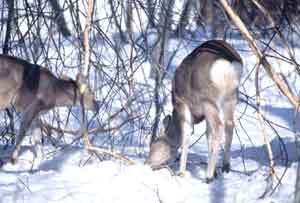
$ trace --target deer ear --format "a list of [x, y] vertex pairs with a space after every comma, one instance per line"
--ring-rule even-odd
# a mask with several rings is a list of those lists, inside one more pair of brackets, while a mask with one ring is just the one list
[[82, 73], [78, 73], [80, 74], [77, 74], [76, 79], [77, 83], [82, 84], [86, 84], [87, 80], [87, 79]]
[[164, 128], [167, 128], [168, 127], [170, 123], [172, 118], [171, 115], [167, 115], [163, 120], [163, 124]]
[[73, 79], [68, 76], [63, 74], [59, 77], [64, 80], [71, 80]]
[[167, 115], [163, 120], [163, 124], [160, 129], [159, 134], [158, 136], [152, 136], [150, 141], [150, 145], [151, 144], [156, 141], [157, 141], [159, 137], [165, 136], [166, 132], [166, 130], [168, 127], [171, 121], [171, 115]]

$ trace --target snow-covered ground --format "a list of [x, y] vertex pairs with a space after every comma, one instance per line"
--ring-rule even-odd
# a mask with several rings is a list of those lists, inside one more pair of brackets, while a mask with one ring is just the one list
[[[55, 161], [51, 161], [48, 167], [43, 167], [37, 171], [30, 173], [26, 171], [12, 170], [0, 173], [1, 183], [1, 202], [30, 202], [34, 203], [49, 202], [101, 202], [105, 203], [140, 202], [152, 203], [157, 202], [184, 202], [188, 203], [207, 202], [226, 202], [230, 203], [235, 202], [292, 202], [296, 165], [294, 164], [289, 168], [278, 191], [271, 196], [261, 200], [257, 199], [263, 192], [265, 188], [264, 181], [266, 177], [266, 171], [265, 166], [260, 165], [257, 161], [248, 159], [244, 160], [248, 171], [244, 171], [242, 158], [233, 158], [233, 171], [228, 174], [223, 175], [211, 184], [207, 184], [202, 181], [204, 166], [197, 164], [189, 164], [189, 173], [184, 177], [172, 176], [169, 171], [165, 169], [153, 172], [153, 171], [141, 164], [126, 166], [116, 162], [108, 161], [81, 167], [74, 163], [62, 162], [66, 156], [76, 159], [73, 149], [70, 152], [64, 152], [61, 159]], [[283, 168], [281, 168], [278, 171], [282, 172]], [[77, 151], [77, 156], [81, 153]]]

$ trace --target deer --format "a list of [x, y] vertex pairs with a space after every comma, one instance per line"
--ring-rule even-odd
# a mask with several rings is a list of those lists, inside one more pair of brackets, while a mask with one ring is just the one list
[[235, 49], [226, 42], [222, 40], [211, 40], [205, 42], [191, 52], [181, 63], [177, 68], [172, 83], [172, 88], [171, 92], [173, 109], [172, 115], [167, 115], [163, 120], [161, 129], [157, 137], [151, 136], [149, 156], [144, 164], [150, 165], [153, 169], [157, 169], [164, 165], [176, 160], [176, 154], [181, 147], [181, 153], [179, 163], [179, 174], [184, 175], [186, 171], [187, 160], [189, 144], [189, 136], [193, 131], [193, 125], [206, 120], [206, 135], [208, 143], [208, 160], [205, 179], [208, 184], [217, 176], [216, 171], [216, 165], [223, 132], [225, 136], [224, 154], [222, 172], [230, 172], [230, 150], [232, 142], [234, 125], [234, 113], [238, 98], [238, 89], [242, 73], [243, 65], [242, 59]]
[[[59, 78], [47, 69], [39, 65], [33, 64], [25, 60], [12, 56], [4, 55], [0, 55], [0, 109], [6, 109], [12, 107], [23, 114], [20, 122], [20, 126], [12, 152], [9, 158], [12, 163], [16, 163], [21, 145], [26, 133], [32, 122], [42, 112], [46, 112], [55, 107], [80, 105], [81, 97], [79, 87], [80, 75], [76, 81], [70, 78]], [[82, 96], [83, 109], [97, 111], [98, 109], [98, 105], [93, 93], [88, 86]]]

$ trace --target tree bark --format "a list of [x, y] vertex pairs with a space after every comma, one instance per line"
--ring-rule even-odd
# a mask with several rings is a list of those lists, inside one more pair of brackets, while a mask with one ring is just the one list
[[129, 35], [132, 33], [132, 24], [133, 10], [132, 12], [133, 8], [133, 2], [131, 0], [127, 0], [126, 5], [126, 12], [125, 10], [126, 14], [125, 19], [126, 29]]
[[300, 161], [298, 160], [297, 175], [295, 189], [295, 196], [294, 203], [299, 203], [300, 201]]
[[125, 36], [120, 23], [118, 18], [116, 14], [117, 10], [115, 7], [114, 2], [114, 0], [109, 0], [109, 3], [110, 7], [113, 20], [116, 27], [120, 35], [120, 38], [122, 42], [125, 42], [126, 40], [126, 36]]
[[6, 27], [6, 31], [4, 43], [3, 48], [3, 54], [6, 55], [8, 54], [9, 50], [10, 49], [9, 44], [11, 37], [11, 33], [13, 25], [14, 9], [14, 0], [6, 0], [6, 2], [8, 6], [8, 17]]
[[201, 7], [201, 13], [203, 17], [204, 17], [207, 24], [210, 25], [213, 23], [214, 18], [215, 14], [214, 16], [214, 11], [213, 4], [214, 0], [202, 0], [200, 5]]
[[147, 0], [147, 8], [148, 16], [150, 27], [155, 27], [155, 19], [154, 21], [155, 13], [155, 5], [156, 3], [152, 0]]
[[52, 8], [52, 10], [55, 14], [55, 21], [58, 27], [58, 31], [65, 37], [67, 37], [71, 36], [71, 33], [67, 25], [67, 23], [65, 19], [63, 14], [63, 10], [60, 6], [57, 0], [49, 0], [49, 2]]
[[84, 98], [84, 93], [87, 87], [87, 80], [89, 72], [90, 51], [89, 40], [89, 34], [91, 30], [91, 20], [93, 4], [93, 0], [88, 0], [88, 7], [86, 20], [85, 27], [83, 35], [84, 60], [84, 65], [81, 71], [78, 75], [78, 77], [80, 85], [80, 93], [81, 113], [81, 120], [82, 134], [84, 139], [85, 145], [85, 146], [89, 151], [89, 149], [91, 145], [88, 138], [88, 129], [87, 125], [88, 125], [84, 107], [84, 101], [83, 96]]
[[189, 18], [191, 13], [192, 5], [192, 0], [185, 0], [184, 2], [183, 9], [181, 13], [178, 25], [176, 31], [176, 35], [178, 36], [182, 35], [182, 32], [183, 34], [185, 28], [188, 24]]
[[158, 35], [157, 42], [154, 48], [152, 55], [153, 62], [152, 69], [151, 68], [152, 73], [150, 74], [154, 75], [155, 81], [154, 97], [155, 107], [155, 118], [152, 131], [152, 138], [153, 140], [157, 136], [160, 117], [162, 110], [162, 106], [160, 94], [161, 85], [162, 81], [162, 77], [161, 77], [164, 70], [165, 64], [165, 50], [167, 46], [169, 37], [168, 37], [172, 16], [172, 11], [174, 3], [174, 0], [163, 0], [160, 12], [159, 19], [160, 23], [157, 28], [158, 31], [157, 34]]

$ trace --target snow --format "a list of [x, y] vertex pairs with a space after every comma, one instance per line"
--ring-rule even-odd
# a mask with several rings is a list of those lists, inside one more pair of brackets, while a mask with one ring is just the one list
[[[34, 172], [22, 171], [7, 171], [5, 170], [0, 173], [1, 182], [0, 186], [1, 202], [55, 202], [127, 202], [179, 202], [214, 202], [283, 202], [292, 199], [294, 185], [295, 173], [296, 165], [294, 164], [289, 168], [287, 173], [282, 181], [282, 186], [272, 197], [268, 197], [262, 200], [258, 200], [259, 195], [261, 195], [265, 188], [264, 182], [266, 178], [266, 167], [260, 167], [256, 161], [243, 160], [247, 163], [247, 173], [243, 171], [242, 162], [241, 158], [233, 158], [233, 171], [229, 174], [224, 174], [211, 184], [207, 184], [203, 182], [203, 175], [189, 171], [185, 177], [174, 176], [166, 169], [153, 171], [148, 167], [142, 164], [127, 166], [121, 163], [114, 161], [105, 161], [95, 164], [84, 166], [75, 165], [68, 162], [63, 162], [61, 168], [52, 168], [43, 167]], [[76, 156], [73, 151], [68, 152], [63, 152], [60, 156]], [[198, 166], [192, 171], [199, 171], [204, 170], [203, 166]]]

